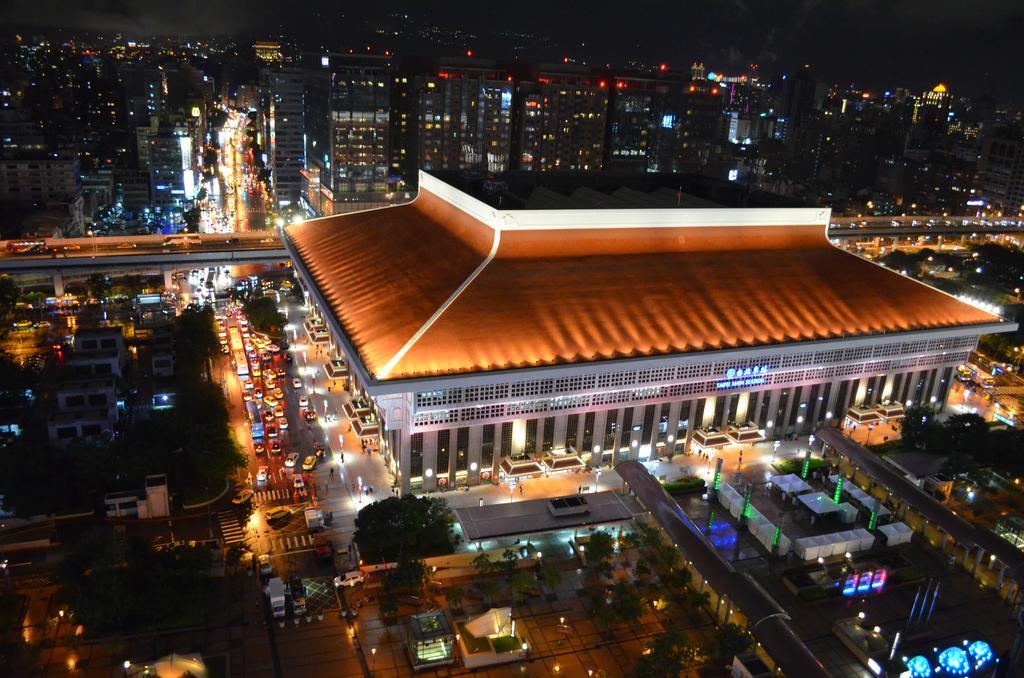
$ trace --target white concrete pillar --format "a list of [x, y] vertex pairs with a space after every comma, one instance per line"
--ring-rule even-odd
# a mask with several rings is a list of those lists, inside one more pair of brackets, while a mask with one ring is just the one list
[[[602, 410], [595, 413], [593, 427], [593, 439], [590, 450], [586, 450], [592, 455], [590, 463], [594, 466], [601, 466], [602, 458], [602, 454], [605, 449], [605, 431], [607, 424], [608, 410]], [[599, 448], [599, 452], [595, 456], [594, 451], [594, 447]]]
[[892, 394], [895, 378], [895, 373], [891, 373], [886, 376], [880, 397], [878, 402], [884, 402], [892, 399]]
[[467, 481], [469, 485], [479, 485], [481, 454], [481, 447], [483, 427], [479, 425], [469, 427], [468, 438], [467, 469]]
[[682, 401], [675, 401], [670, 404], [669, 415], [667, 423], [666, 444], [666, 454], [671, 457], [674, 453], [678, 432], [678, 426], [680, 419], [680, 412], [683, 405]]
[[[832, 381], [829, 390], [829, 396], [825, 403], [825, 409], [823, 417], [825, 425], [829, 425], [834, 421], [841, 421], [845, 413], [837, 411], [838, 403], [837, 403], [839, 391], [841, 387], [842, 379], [836, 379]], [[831, 413], [831, 418], [827, 415]]]
[[775, 389], [770, 392], [767, 401], [768, 413], [765, 426], [766, 436], [769, 438], [773, 438], [776, 430], [781, 424], [775, 420], [778, 408], [778, 405], [781, 394], [780, 389]]
[[410, 492], [410, 476], [409, 472], [411, 465], [411, 436], [408, 428], [402, 428], [396, 432], [396, 440], [398, 449], [391, 452], [398, 461], [399, 491], [402, 496]]
[[740, 394], [737, 403], [736, 411], [734, 414], [734, 420], [740, 426], [748, 420], [747, 413], [750, 396], [750, 392]]
[[162, 267], [161, 271], [163, 276], [163, 281], [165, 292], [172, 292], [174, 288], [174, 269], [166, 267]]
[[494, 434], [494, 443], [491, 470], [492, 472], [492, 480], [496, 482], [498, 477], [500, 463], [502, 458], [501, 453], [503, 441], [503, 423], [499, 422], [494, 425], [495, 429]]
[[852, 404], [858, 406], [863, 404], [867, 394], [867, 378], [862, 378], [857, 381], [856, 385], [855, 396]]
[[704, 409], [702, 413], [700, 413], [700, 427], [705, 427], [713, 425], [713, 420], [717, 397], [715, 396], [710, 396], [705, 399]]
[[684, 452], [688, 453], [689, 452], [696, 420], [697, 414], [696, 412], [697, 400], [690, 400], [689, 402], [688, 411], [685, 412], [681, 410], [679, 418], [687, 420], [688, 423], [686, 431], [686, 437], [684, 445]]
[[62, 273], [58, 270], [55, 270], [52, 275], [53, 277], [54, 295], [58, 297], [64, 296], [65, 290], [64, 282]]
[[523, 454], [525, 448], [526, 438], [526, 419], [517, 419], [513, 421], [512, 436], [512, 446], [510, 456], [515, 457]]
[[423, 433], [423, 491], [432, 491], [436, 489], [437, 485], [436, 476], [437, 454], [437, 443], [438, 431], [429, 431]]
[[553, 434], [552, 440], [553, 448], [562, 448], [565, 446], [567, 419], [567, 415], [555, 415]]

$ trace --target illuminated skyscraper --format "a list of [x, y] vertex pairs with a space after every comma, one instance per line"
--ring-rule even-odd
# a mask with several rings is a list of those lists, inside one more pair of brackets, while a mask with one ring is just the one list
[[538, 171], [566, 170], [599, 171], [603, 166], [603, 152], [608, 100], [608, 79], [591, 74], [588, 70], [569, 71], [542, 68], [532, 79], [518, 83], [516, 161], [519, 169]]
[[499, 172], [509, 168], [513, 90], [512, 78], [489, 62], [469, 59], [441, 60], [436, 73], [416, 77], [417, 131], [418, 141], [417, 146], [419, 169], [454, 169]]

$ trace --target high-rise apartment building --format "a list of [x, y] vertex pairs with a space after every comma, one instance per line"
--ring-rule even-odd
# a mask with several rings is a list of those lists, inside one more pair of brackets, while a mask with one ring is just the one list
[[496, 67], [492, 62], [470, 59], [448, 59], [440, 61], [436, 73], [417, 76], [416, 83], [418, 166], [422, 169], [450, 169], [498, 172], [509, 169], [513, 100], [513, 85], [511, 76]]
[[515, 164], [519, 169], [537, 171], [571, 170], [586, 171], [600, 171], [603, 167], [603, 154], [608, 102], [608, 78], [592, 75], [588, 70], [552, 69], [541, 67], [535, 75], [517, 83], [516, 125], [517, 133], [514, 146]]
[[1004, 214], [1014, 214], [1020, 211], [1024, 212], [1024, 135], [1018, 126], [1000, 128], [991, 136], [986, 139], [982, 148], [979, 170], [981, 196], [989, 209], [1000, 211]]
[[723, 94], [719, 85], [707, 80], [691, 80], [672, 73], [664, 73], [657, 76], [633, 75], [615, 77], [609, 108], [609, 124], [606, 146], [608, 157], [606, 166], [610, 169], [633, 171], [671, 172], [694, 171], [698, 165], [706, 163], [712, 148], [724, 140], [728, 120], [722, 115]]
[[75, 154], [27, 154], [22, 156], [0, 159], [0, 202], [22, 206], [49, 206], [54, 203], [69, 203], [75, 200], [80, 190], [79, 161]]
[[267, 163], [270, 168], [276, 201], [279, 206], [285, 207], [297, 204], [302, 190], [302, 173], [305, 158], [304, 137], [305, 133], [304, 116], [305, 79], [303, 70], [299, 67], [265, 68], [261, 74], [261, 101], [263, 105], [265, 147], [267, 151]]
[[197, 185], [193, 166], [195, 148], [188, 124], [180, 118], [163, 115], [151, 118], [150, 126], [139, 129], [137, 137], [139, 145], [139, 169], [148, 170], [150, 181], [150, 204], [159, 211], [166, 211], [182, 207], [186, 201], [194, 197]]

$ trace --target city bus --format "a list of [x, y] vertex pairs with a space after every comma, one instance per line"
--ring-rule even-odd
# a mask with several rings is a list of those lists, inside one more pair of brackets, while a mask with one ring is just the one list
[[25, 255], [45, 253], [47, 250], [47, 243], [42, 240], [26, 240], [22, 241], [8, 241], [6, 248], [8, 253], [16, 255]]
[[228, 341], [231, 354], [236, 366], [237, 373], [239, 377], [245, 377], [249, 376], [249, 362], [246, 354], [241, 336], [237, 326], [230, 326], [228, 329]]
[[264, 435], [264, 425], [260, 410], [257, 404], [253, 401], [246, 401], [246, 407], [251, 429], [251, 434], [254, 441], [259, 441], [263, 439]]

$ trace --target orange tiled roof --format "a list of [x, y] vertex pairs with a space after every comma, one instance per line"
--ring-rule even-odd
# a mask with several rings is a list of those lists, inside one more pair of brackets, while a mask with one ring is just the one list
[[317, 220], [287, 228], [294, 247], [371, 373], [386, 380], [669, 354], [997, 322], [997, 317], [829, 245], [821, 225], [502, 230], [496, 254], [453, 300], [452, 296], [486, 260], [496, 232], [424, 189], [409, 205]]

